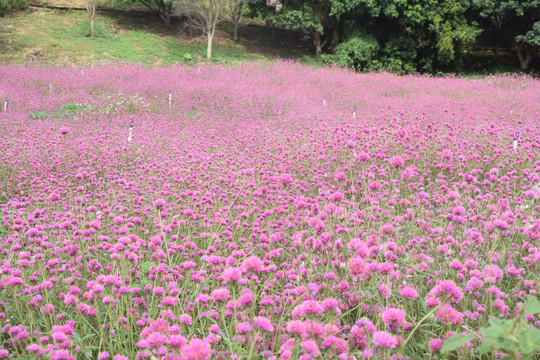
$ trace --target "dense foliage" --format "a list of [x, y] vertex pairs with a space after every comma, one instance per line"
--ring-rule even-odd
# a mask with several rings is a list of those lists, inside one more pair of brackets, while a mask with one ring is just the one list
[[8, 13], [14, 10], [25, 9], [28, 5], [27, 0], [0, 0], [0, 16], [4, 16]]
[[489, 352], [489, 358], [538, 359], [540, 339], [540, 274], [540, 113], [532, 104], [540, 104], [540, 82], [525, 76], [468, 79], [397, 76], [386, 73], [356, 74], [346, 69], [305, 67], [291, 62], [277, 62], [245, 65], [159, 68], [127, 67], [60, 68], [0, 66], [0, 98], [9, 97], [0, 114], [0, 358], [17, 359], [289, 360], [420, 359], [475, 359]]
[[313, 40], [315, 55], [322, 56], [325, 61], [359, 69], [388, 69], [398, 71], [432, 71], [438, 69], [462, 70], [466, 56], [481, 42], [494, 49], [494, 56], [498, 58], [501, 45], [514, 52], [522, 69], [527, 69], [540, 50], [540, 0], [380, 0], [308, 0], [258, 1], [252, 0], [248, 2], [254, 13], [264, 18], [273, 25], [280, 24], [289, 30], [296, 30]]

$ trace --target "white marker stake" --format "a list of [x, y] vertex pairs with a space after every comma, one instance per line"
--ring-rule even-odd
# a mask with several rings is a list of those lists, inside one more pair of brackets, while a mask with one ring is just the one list
[[198, 71], [198, 73], [199, 75], [201, 70], [199, 66]]
[[326, 99], [326, 95], [323, 100], [323, 104], [325, 107], [327, 103]]
[[169, 106], [171, 109], [172, 105], [172, 94], [170, 89], [169, 91]]
[[514, 140], [513, 143], [513, 149], [515, 153], [517, 150], [518, 145], [518, 141], [516, 140]]
[[53, 90], [53, 87], [51, 83], [50, 85], [50, 92], [54, 91]]
[[516, 132], [513, 143], [513, 148], [515, 153], [517, 150], [518, 144], [518, 140], [520, 133], [518, 132]]
[[357, 118], [356, 117], [356, 106], [353, 110], [353, 119]]
[[129, 133], [128, 142], [131, 142], [132, 140], [133, 124], [133, 120], [130, 124]]
[[6, 96], [4, 104], [3, 111], [6, 112], [7, 108], [8, 99]]

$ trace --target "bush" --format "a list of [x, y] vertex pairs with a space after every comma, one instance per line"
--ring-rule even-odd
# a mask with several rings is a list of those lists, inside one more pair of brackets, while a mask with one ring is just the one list
[[[359, 70], [368, 70], [373, 68], [372, 60], [376, 57], [380, 47], [376, 38], [369, 34], [357, 33], [351, 36], [350, 38], [336, 46], [334, 51], [334, 55], [332, 58], [333, 62], [344, 67], [352, 67]], [[329, 61], [327, 57], [325, 61]]]
[[8, 13], [14, 10], [18, 10], [27, 8], [28, 5], [27, 0], [0, 0], [0, 16], [4, 16]]
[[382, 59], [382, 68], [392, 71], [399, 72], [414, 72], [416, 69], [416, 63], [417, 53], [415, 44], [413, 40], [406, 36], [401, 35], [392, 37], [386, 42], [382, 51], [384, 55]]

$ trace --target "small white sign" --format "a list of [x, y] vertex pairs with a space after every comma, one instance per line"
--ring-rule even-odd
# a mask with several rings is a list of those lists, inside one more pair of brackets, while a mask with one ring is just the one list
[[6, 112], [7, 108], [8, 99], [6, 96], [4, 104], [3, 111]]
[[172, 105], [172, 94], [170, 89], [169, 91], [169, 106], [171, 109]]
[[132, 140], [133, 126], [133, 122], [132, 120], [130, 124], [129, 133], [128, 142], [131, 142]]

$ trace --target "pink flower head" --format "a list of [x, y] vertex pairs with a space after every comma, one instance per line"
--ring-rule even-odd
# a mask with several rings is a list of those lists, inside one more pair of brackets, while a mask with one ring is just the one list
[[387, 332], [383, 331], [377, 331], [373, 333], [373, 338], [372, 340], [374, 345], [377, 347], [385, 349], [392, 349], [398, 346], [399, 342], [397, 337]]
[[482, 274], [484, 277], [484, 282], [489, 283], [493, 284], [502, 280], [504, 275], [504, 273], [497, 265], [491, 264], [487, 266], [482, 270]]
[[437, 318], [443, 322], [445, 324], [463, 325], [463, 314], [456, 310], [449, 304], [444, 304], [438, 309], [437, 314]]
[[389, 159], [389, 161], [393, 167], [398, 168], [403, 167], [405, 162], [403, 157], [399, 155], [397, 156], [395, 156]]
[[365, 263], [363, 259], [359, 257], [354, 257], [349, 260], [349, 268], [352, 276], [357, 276], [361, 278], [362, 280], [366, 280], [370, 278], [371, 276], [369, 266]]
[[170, 296], [167, 296], [161, 300], [161, 304], [165, 306], [172, 307], [178, 304], [179, 300], [178, 298]]
[[405, 313], [403, 310], [395, 308], [388, 308], [382, 312], [382, 319], [391, 332], [397, 332], [404, 326], [405, 322]]
[[401, 289], [400, 293], [401, 295], [402, 296], [408, 299], [413, 299], [417, 297], [418, 297], [418, 293], [414, 288], [414, 286], [409, 284]]
[[429, 340], [429, 348], [431, 352], [438, 352], [441, 350], [443, 343], [444, 342], [440, 339], [438, 338], [434, 338]]
[[307, 300], [302, 303], [302, 310], [305, 315], [313, 316], [317, 316], [321, 314], [322, 313], [324, 309], [323, 308], [317, 301], [313, 300]]
[[240, 281], [242, 274], [240, 269], [232, 267], [225, 269], [222, 273], [223, 280], [228, 283], [231, 282], [236, 282]]
[[63, 127], [59, 129], [59, 130], [62, 135], [66, 135], [69, 131], [70, 130], [66, 127]]
[[157, 208], [162, 208], [166, 203], [166, 201], [164, 199], [160, 198], [154, 201], [154, 206]]
[[229, 290], [226, 288], [219, 288], [221, 289], [216, 289], [212, 291], [211, 296], [214, 301], [218, 302], [225, 301], [231, 298], [231, 296]]
[[249, 322], [239, 322], [237, 326], [237, 333], [240, 334], [244, 334], [250, 332], [252, 328]]
[[212, 353], [210, 345], [202, 340], [198, 339], [192, 339], [190, 343], [182, 347], [181, 354], [184, 360], [210, 360]]
[[314, 340], [310, 339], [311, 340], [306, 340], [301, 343], [301, 346], [304, 351], [308, 354], [314, 357], [317, 357], [320, 353], [320, 351], [318, 347], [316, 342]]
[[271, 322], [268, 318], [262, 317], [255, 317], [254, 322], [255, 327], [256, 327], [264, 331], [273, 332], [274, 328], [271, 323]]
[[187, 342], [187, 340], [181, 335], [176, 334], [178, 335], [173, 335], [168, 338], [168, 342], [171, 347], [178, 350], [182, 348]]
[[430, 291], [426, 297], [426, 299], [433, 298], [442, 298], [446, 299], [449, 303], [458, 303], [463, 297], [463, 293], [461, 289], [451, 280], [445, 280], [443, 281], [439, 281], [435, 287]]
[[381, 228], [381, 232], [384, 234], [392, 234], [393, 232], [393, 228], [391, 224], [384, 224]]
[[244, 260], [244, 261], [241, 267], [243, 272], [251, 272], [258, 273], [262, 271], [263, 269], [263, 262], [259, 257], [255, 256], [251, 256]]
[[505, 221], [498, 219], [494, 221], [493, 224], [497, 229], [502, 230], [507, 230], [509, 227], [508, 223]]
[[185, 325], [192, 325], [192, 317], [190, 315], [186, 314], [181, 314], [179, 320], [180, 318], [180, 322]]

